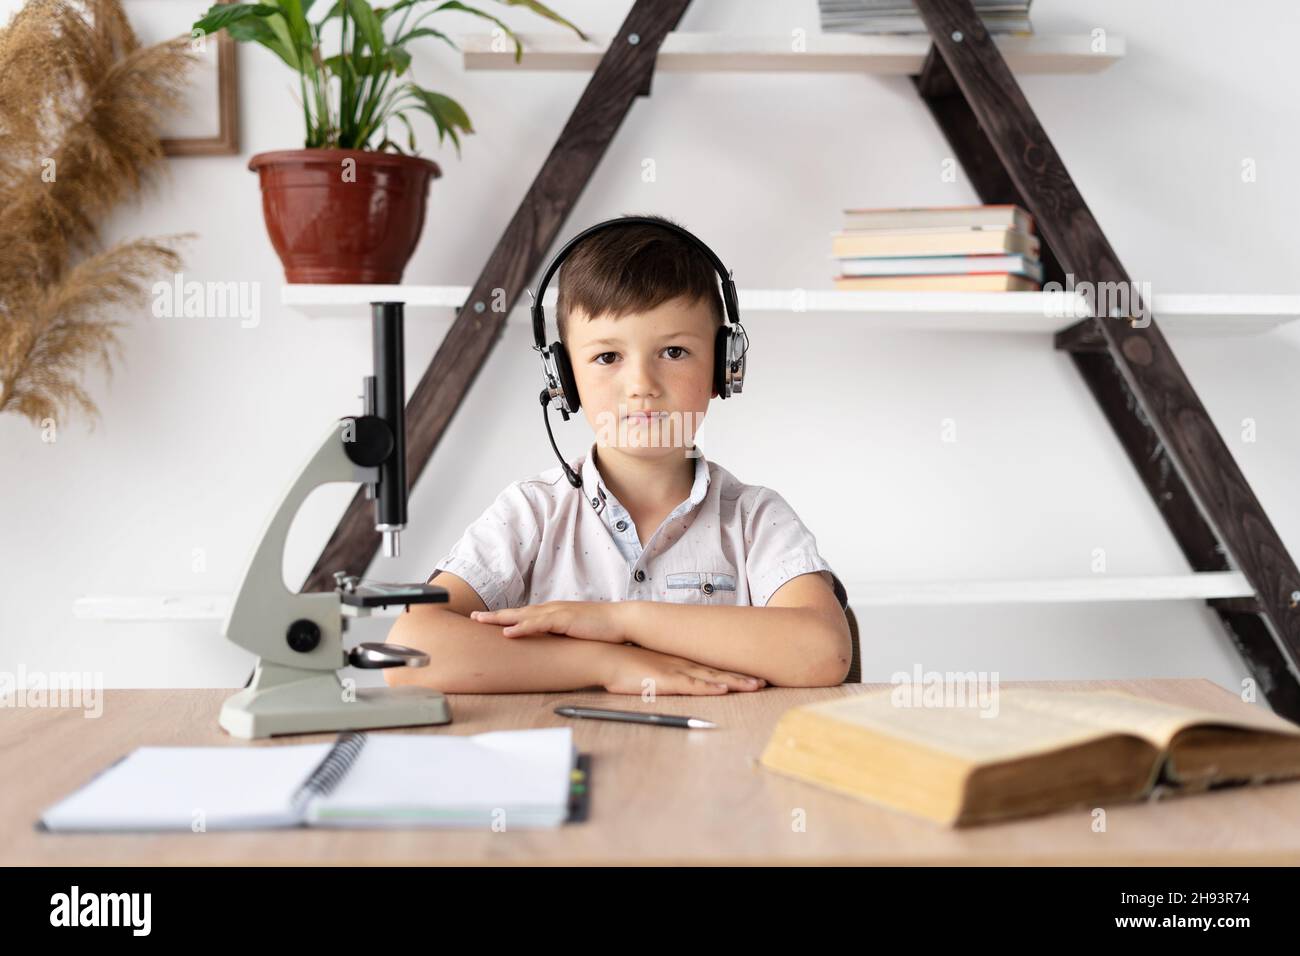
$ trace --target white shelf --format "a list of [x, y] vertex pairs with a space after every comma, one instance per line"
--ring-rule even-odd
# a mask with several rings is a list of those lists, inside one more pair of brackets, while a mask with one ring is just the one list
[[230, 605], [230, 596], [226, 594], [175, 594], [171, 595], [88, 595], [75, 599], [73, 608], [74, 618], [85, 620], [177, 621], [224, 620]]
[[[83, 620], [160, 622], [207, 621], [225, 621], [232, 600], [229, 594], [174, 594], [170, 595], [88, 595], [75, 599], [73, 607], [74, 618]], [[384, 608], [368, 608], [371, 617], [395, 617], [404, 611], [403, 607], [392, 606]], [[342, 613], [346, 616], [355, 617], [354, 608], [345, 605]]]
[[[338, 284], [282, 284], [281, 289], [281, 303], [315, 317], [342, 317], [346, 318], [369, 317], [368, 305], [373, 302], [404, 302], [409, 309], [425, 307], [458, 309], [466, 300], [471, 290], [469, 286], [393, 285], [371, 284], [354, 285]], [[555, 302], [556, 289], [549, 289], [545, 297], [548, 307]]]
[[[1051, 334], [1088, 315], [1085, 297], [1076, 292], [856, 292], [820, 289], [747, 289], [738, 291], [742, 320], [755, 314], [838, 313], [883, 331], [944, 331]], [[1161, 329], [1176, 334], [1215, 336], [1260, 334], [1300, 318], [1300, 294], [1154, 294], [1152, 311]], [[286, 285], [281, 286], [281, 303], [313, 318], [369, 318], [368, 304], [373, 301], [404, 301], [409, 311], [417, 309], [447, 310], [448, 318], [463, 305], [471, 290], [466, 286], [378, 285]], [[510, 322], [530, 322], [527, 305], [519, 304], [506, 319]], [[551, 287], [544, 298], [549, 317], [553, 320], [557, 289]]]
[[[1254, 596], [1246, 577], [1239, 572], [1204, 572], [1165, 576], [1118, 577], [1102, 575], [1080, 578], [976, 581], [946, 580], [845, 583], [851, 607], [911, 606], [1181, 600], [1195, 600]], [[190, 594], [186, 595], [100, 595], [78, 598], [74, 605], [74, 617], [85, 620], [174, 621], [225, 620], [231, 597], [217, 594]], [[400, 607], [372, 609], [372, 616], [395, 617], [403, 611]]]
[[[840, 73], [909, 76], [919, 74], [931, 44], [929, 34], [893, 35], [859, 35], [824, 33], [814, 30], [803, 36], [802, 49], [796, 49], [795, 34], [736, 35], [732, 34], [672, 32], [665, 37], [656, 59], [655, 72], [793, 72]], [[515, 63], [513, 43], [475, 32], [456, 36], [466, 70], [534, 70], [594, 72], [612, 37], [594, 35], [586, 42], [569, 33], [519, 33], [523, 49], [520, 63]], [[1062, 74], [1095, 73], [1105, 69], [1126, 55], [1123, 36], [1106, 34], [1102, 51], [1096, 51], [1092, 34], [1026, 36], [998, 36], [993, 40], [1014, 73]]]
[[1168, 576], [1119, 577], [1103, 575], [1079, 578], [975, 581], [949, 580], [845, 583], [850, 607], [923, 606], [957, 605], [1182, 600], [1203, 600], [1213, 598], [1252, 597], [1253, 592], [1243, 573], [1230, 571], [1190, 573]]

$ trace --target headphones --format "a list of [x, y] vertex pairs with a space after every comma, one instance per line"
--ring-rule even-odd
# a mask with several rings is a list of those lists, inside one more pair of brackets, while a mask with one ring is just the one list
[[580, 409], [580, 400], [567, 349], [560, 340], [546, 345], [543, 297], [551, 278], [576, 245], [595, 232], [615, 226], [634, 224], [652, 225], [672, 232], [692, 243], [708, 260], [720, 278], [726, 320], [717, 330], [714, 346], [713, 390], [723, 399], [742, 392], [748, 346], [747, 335], [739, 320], [737, 295], [731, 273], [712, 250], [695, 235], [675, 224], [643, 216], [625, 216], [599, 222], [578, 233], [561, 248], [544, 271], [531, 305], [535, 350], [541, 354], [546, 385], [539, 397], [552, 446], [571, 485], [580, 489], [582, 481], [560, 454], [551, 431], [547, 409], [553, 399], [565, 421]]

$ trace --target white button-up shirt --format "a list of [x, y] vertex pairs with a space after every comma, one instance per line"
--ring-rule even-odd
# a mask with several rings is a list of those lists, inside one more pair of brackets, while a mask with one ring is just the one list
[[695, 479], [689, 497], [675, 508], [643, 545], [630, 514], [608, 489], [593, 460], [593, 449], [569, 463], [582, 478], [581, 490], [571, 486], [559, 465], [507, 486], [435, 567], [463, 578], [492, 610], [558, 600], [652, 600], [705, 605], [764, 605], [785, 582], [803, 573], [822, 572], [843, 608], [848, 606], [844, 586], [818, 552], [815, 538], [781, 495], [770, 489], [742, 483], [718, 464], [707, 461], [696, 445]]

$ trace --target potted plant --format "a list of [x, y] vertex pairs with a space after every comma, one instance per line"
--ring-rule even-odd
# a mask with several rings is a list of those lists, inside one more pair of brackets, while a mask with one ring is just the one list
[[[459, 50], [452, 38], [427, 24], [435, 13], [460, 12], [488, 19], [513, 41], [517, 63], [523, 48], [515, 33], [497, 17], [454, 0], [398, 0], [387, 7], [372, 7], [368, 0], [335, 0], [317, 20], [307, 19], [315, 0], [267, 0], [257, 3], [217, 3], [192, 26], [197, 37], [225, 29], [234, 40], [262, 44], [297, 73], [306, 132], [304, 148], [253, 155], [248, 167], [259, 173], [264, 219], [289, 283], [397, 283], [422, 231], [429, 183], [442, 174], [436, 163], [415, 155], [416, 143], [408, 112], [417, 111], [431, 116], [441, 143], [449, 136], [460, 156], [460, 134], [474, 131], [463, 107], [448, 96], [421, 87], [405, 76], [411, 63], [410, 42], [423, 37], [439, 38]], [[533, 0], [498, 0], [503, 4], [521, 6], [574, 30], [585, 41], [582, 31], [546, 6]], [[408, 153], [393, 138], [393, 123], [406, 128]]]

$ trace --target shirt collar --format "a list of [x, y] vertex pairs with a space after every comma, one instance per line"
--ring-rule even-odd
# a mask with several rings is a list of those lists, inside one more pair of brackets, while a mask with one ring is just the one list
[[[609, 491], [595, 463], [595, 453], [598, 446], [594, 440], [581, 466], [582, 490], [587, 503], [599, 513], [603, 513], [607, 502], [612, 501], [622, 510], [621, 506]], [[696, 443], [692, 448], [696, 452], [694, 481], [687, 502], [675, 509], [674, 514], [683, 513], [698, 505], [706, 496], [710, 481], [708, 462]]]

